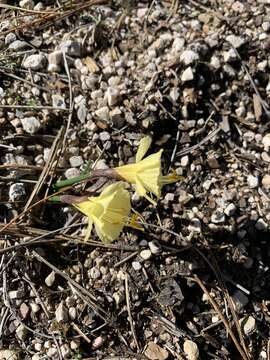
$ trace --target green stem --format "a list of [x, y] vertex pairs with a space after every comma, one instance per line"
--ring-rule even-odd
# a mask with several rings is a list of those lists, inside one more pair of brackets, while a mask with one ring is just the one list
[[84, 180], [88, 179], [90, 177], [90, 173], [86, 173], [88, 174], [83, 174], [79, 176], [64, 180], [59, 181], [57, 182], [53, 185], [54, 189], [58, 189], [63, 187], [70, 186]]
[[61, 196], [53, 196], [48, 199], [49, 201], [50, 202], [57, 203], [61, 202]]

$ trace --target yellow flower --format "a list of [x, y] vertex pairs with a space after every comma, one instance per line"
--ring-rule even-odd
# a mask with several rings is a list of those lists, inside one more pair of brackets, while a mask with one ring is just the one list
[[95, 225], [95, 229], [99, 238], [104, 242], [112, 242], [119, 236], [123, 228], [127, 223], [128, 216], [131, 208], [129, 192], [124, 189], [124, 182], [118, 182], [106, 187], [98, 197], [89, 197], [88, 200], [79, 203], [75, 203], [72, 205], [88, 217], [89, 221], [87, 230], [85, 240], [89, 239], [93, 224]]
[[151, 137], [145, 136], [140, 142], [136, 156], [136, 163], [117, 167], [114, 169], [119, 176], [126, 181], [130, 183], [135, 185], [136, 191], [139, 196], [143, 196], [147, 198], [151, 203], [156, 204], [156, 202], [147, 195], [147, 192], [153, 193], [155, 195], [159, 198], [161, 194], [161, 190], [163, 185], [171, 183], [178, 181], [181, 177], [174, 174], [170, 174], [166, 176], [162, 176], [161, 165], [161, 161], [162, 149], [158, 152], [148, 156], [144, 160], [143, 158], [149, 148], [151, 144]]

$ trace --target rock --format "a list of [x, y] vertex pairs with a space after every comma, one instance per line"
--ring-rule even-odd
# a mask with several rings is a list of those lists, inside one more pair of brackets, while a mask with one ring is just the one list
[[221, 66], [221, 65], [220, 61], [218, 57], [214, 55], [214, 56], [211, 57], [211, 62], [210, 60], [211, 67], [212, 65], [215, 69], [219, 69]]
[[21, 340], [24, 340], [26, 338], [28, 331], [26, 327], [22, 324], [21, 324], [17, 327], [16, 332], [17, 337]]
[[15, 350], [0, 350], [0, 360], [20, 360], [21, 358], [19, 356], [19, 352]]
[[247, 182], [250, 188], [257, 188], [259, 184], [259, 180], [257, 176], [249, 175], [248, 174], [247, 181]]
[[155, 241], [150, 241], [148, 244], [148, 245], [150, 249], [152, 254], [156, 255], [160, 254], [162, 250], [160, 245], [157, 241], [153, 240]]
[[41, 127], [41, 124], [39, 120], [35, 117], [31, 116], [32, 117], [28, 117], [21, 119], [22, 126], [25, 132], [30, 134], [32, 135], [38, 132], [38, 131]]
[[34, 8], [35, 4], [33, 0], [21, 0], [19, 3], [20, 7], [27, 9], [33, 10], [32, 9]]
[[94, 350], [97, 350], [98, 349], [102, 346], [104, 342], [104, 338], [101, 336], [96, 337], [94, 340], [93, 340], [91, 348]]
[[53, 94], [52, 97], [52, 106], [56, 108], [66, 108], [65, 99], [59, 94]]
[[14, 183], [16, 184], [12, 184], [9, 189], [9, 200], [12, 202], [20, 201], [26, 194], [25, 187], [23, 183]]
[[191, 50], [185, 50], [180, 56], [180, 61], [184, 63], [186, 65], [190, 65], [199, 60], [199, 56], [195, 51]]
[[20, 289], [18, 290], [12, 290], [8, 292], [9, 299], [12, 300], [19, 299], [25, 296], [25, 294], [24, 290]]
[[67, 345], [69, 344], [65, 344], [61, 345], [60, 349], [62, 356], [64, 359], [69, 358], [71, 351], [69, 346]]
[[76, 168], [70, 168], [65, 171], [65, 177], [68, 179], [72, 179], [70, 178], [76, 177], [80, 175], [80, 170]]
[[30, 310], [29, 306], [25, 303], [22, 303], [20, 306], [20, 314], [22, 318], [22, 319], [26, 319], [26, 318], [28, 315]]
[[110, 140], [110, 136], [109, 132], [104, 131], [100, 133], [99, 136], [100, 140], [104, 142]]
[[40, 53], [41, 54], [36, 54], [28, 56], [23, 62], [22, 65], [24, 68], [34, 70], [34, 71], [41, 70], [46, 66], [47, 60], [44, 54]]
[[270, 188], [270, 175], [268, 174], [267, 174], [263, 176], [262, 181], [262, 185], [266, 188]]
[[69, 318], [68, 315], [68, 311], [64, 304], [61, 302], [56, 309], [55, 312], [56, 321], [60, 323], [63, 322], [68, 322]]
[[183, 349], [186, 355], [188, 360], [195, 360], [199, 359], [199, 351], [198, 347], [196, 343], [190, 340], [186, 340], [183, 345]]
[[108, 106], [104, 106], [104, 107], [99, 108], [95, 113], [98, 118], [103, 121], [108, 122], [110, 119], [109, 114], [109, 110]]
[[108, 104], [110, 107], [114, 105], [116, 105], [119, 100], [120, 94], [119, 95], [119, 90], [117, 88], [109, 87], [108, 88], [106, 94]]
[[72, 320], [72, 321], [76, 319], [77, 316], [77, 312], [75, 307], [70, 307], [68, 310], [70, 320]]
[[249, 316], [246, 318], [244, 318], [240, 320], [240, 324], [245, 334], [246, 335], [248, 336], [253, 333], [256, 328], [256, 321], [254, 317], [253, 316]]
[[184, 38], [176, 37], [173, 42], [172, 47], [172, 49], [174, 52], [178, 52], [182, 51], [185, 43], [185, 39]]
[[132, 266], [135, 271], [137, 271], [141, 270], [142, 266], [140, 263], [141, 262], [135, 261], [133, 263], [132, 261]]
[[238, 313], [239, 312], [248, 304], [249, 300], [247, 296], [241, 291], [240, 290], [236, 290], [233, 295], [232, 297], [234, 304], [235, 309]]
[[74, 168], [79, 167], [82, 165], [83, 165], [84, 161], [82, 157], [83, 156], [73, 156], [69, 158], [70, 165]]
[[196, 218], [192, 218], [188, 227], [188, 230], [191, 232], [200, 233], [202, 228], [201, 222], [200, 219]]
[[268, 228], [268, 224], [263, 220], [265, 219], [259, 218], [256, 223], [255, 226], [255, 228], [259, 231], [266, 231]]
[[227, 62], [235, 61], [237, 58], [237, 56], [234, 50], [234, 49], [231, 48], [230, 50], [224, 52], [223, 55], [224, 61]]
[[53, 270], [45, 279], [45, 284], [49, 287], [50, 287], [54, 284], [55, 280], [55, 273]]
[[262, 142], [264, 146], [264, 150], [267, 151], [269, 150], [270, 146], [270, 133], [266, 134], [262, 139]]
[[263, 31], [268, 32], [270, 31], [270, 22], [266, 21], [267, 22], [263, 22], [261, 26], [262, 26]]
[[237, 49], [241, 47], [245, 42], [245, 41], [242, 37], [238, 36], [231, 34], [233, 35], [229, 35], [226, 37], [226, 41], [228, 41], [233, 47]]
[[236, 209], [236, 206], [232, 203], [231, 203], [225, 208], [224, 212], [227, 216], [231, 216], [235, 213]]
[[99, 269], [96, 267], [94, 267], [90, 269], [89, 272], [89, 276], [94, 280], [96, 280], [101, 277], [101, 273]]
[[17, 40], [16, 40], [11, 43], [10, 44], [8, 47], [10, 50], [19, 51], [25, 49], [28, 45], [25, 41]]
[[118, 129], [119, 129], [124, 126], [125, 122], [123, 115], [119, 107], [117, 107], [110, 111], [110, 118], [112, 122], [114, 127]]
[[81, 45], [78, 41], [68, 40], [64, 42], [60, 45], [60, 50], [64, 52], [68, 55], [72, 57], [81, 57], [82, 49]]
[[48, 55], [48, 71], [51, 72], [58, 72], [61, 70], [61, 66], [63, 61], [63, 55], [61, 51], [58, 50], [53, 52]]
[[218, 210], [212, 214], [211, 218], [211, 222], [215, 224], [219, 224], [224, 222], [225, 221], [225, 217], [223, 212], [219, 210]]
[[6, 45], [10, 45], [12, 42], [16, 41], [17, 37], [16, 38], [16, 34], [11, 32], [12, 33], [7, 34], [5, 38], [5, 43]]
[[194, 76], [193, 71], [191, 67], [187, 67], [189, 68], [185, 69], [181, 76], [181, 80], [182, 82], [186, 82], [190, 81], [194, 79]]
[[151, 258], [152, 255], [151, 250], [145, 249], [146, 250], [142, 250], [140, 253], [140, 257], [144, 260], [147, 260]]
[[168, 351], [152, 341], [150, 341], [147, 345], [146, 349], [144, 353], [144, 354], [148, 359], [153, 360], [166, 360], [169, 356], [169, 355]]

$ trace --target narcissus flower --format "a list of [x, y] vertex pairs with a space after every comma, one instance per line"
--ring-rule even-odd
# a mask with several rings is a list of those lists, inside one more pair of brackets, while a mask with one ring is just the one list
[[122, 166], [114, 168], [119, 177], [132, 184], [134, 184], [136, 191], [139, 196], [143, 196], [147, 198], [151, 203], [156, 204], [154, 200], [147, 195], [147, 192], [153, 193], [155, 195], [159, 198], [161, 194], [161, 190], [163, 185], [171, 183], [178, 181], [181, 177], [174, 174], [170, 174], [166, 176], [162, 175], [161, 165], [161, 161], [162, 149], [158, 152], [148, 156], [144, 160], [143, 158], [148, 150], [151, 144], [151, 137], [148, 136], [143, 138], [140, 142], [136, 156], [136, 163]]
[[88, 217], [89, 221], [85, 239], [88, 240], [94, 223], [95, 229], [99, 238], [104, 242], [112, 242], [119, 236], [124, 226], [128, 224], [128, 216], [131, 209], [130, 198], [128, 191], [124, 189], [124, 182], [118, 182], [106, 187], [98, 197], [90, 197], [85, 201], [74, 203], [72, 205]]

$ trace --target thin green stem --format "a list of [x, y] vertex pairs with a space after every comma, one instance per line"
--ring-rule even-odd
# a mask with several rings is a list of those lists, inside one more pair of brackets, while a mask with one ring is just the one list
[[54, 184], [53, 187], [55, 190], [63, 187], [70, 186], [71, 186], [81, 181], [88, 179], [90, 177], [90, 173], [86, 173], [88, 174], [83, 174], [79, 176], [64, 180], [59, 181]]

